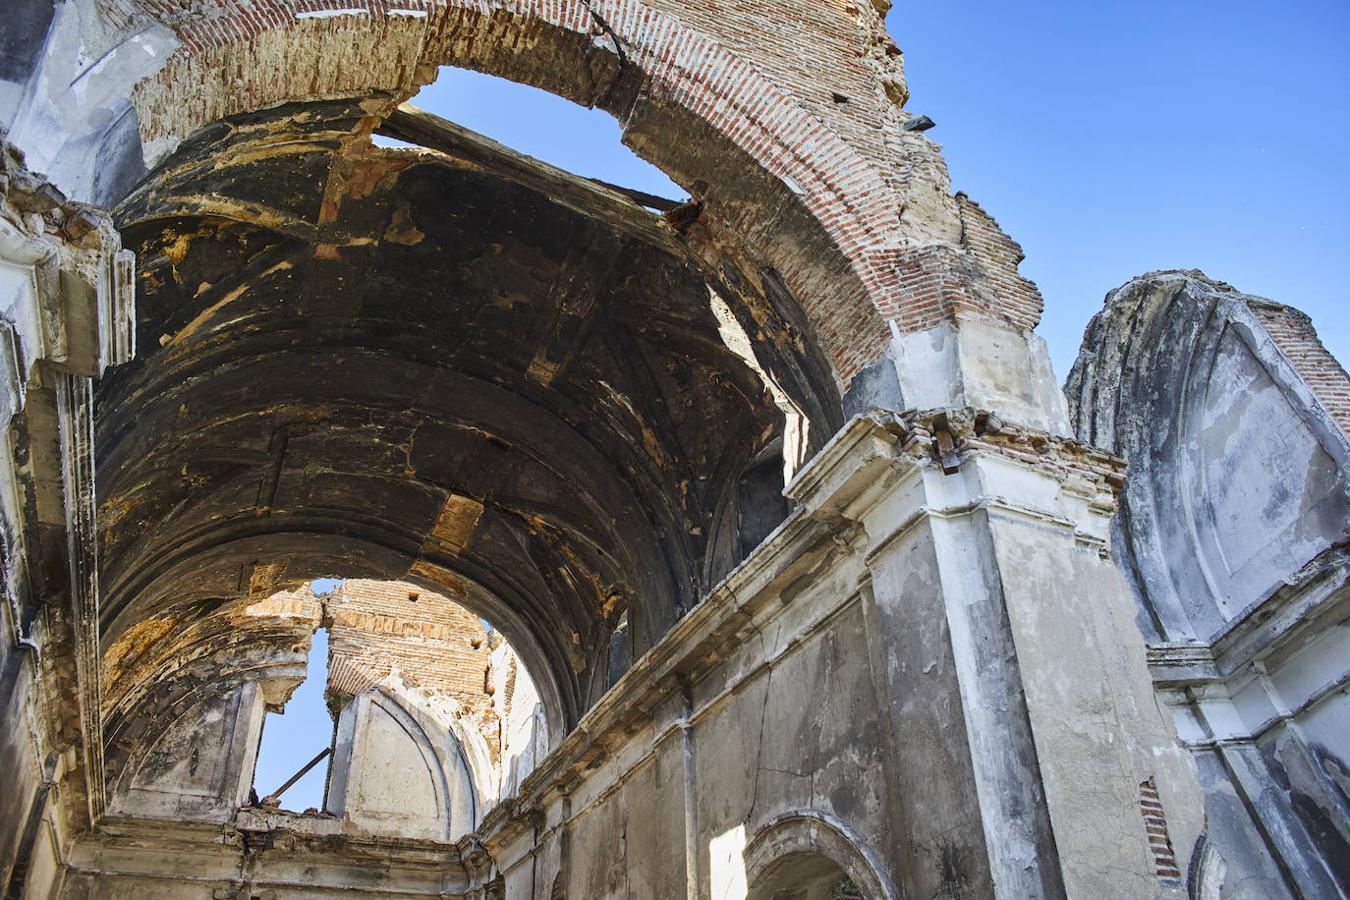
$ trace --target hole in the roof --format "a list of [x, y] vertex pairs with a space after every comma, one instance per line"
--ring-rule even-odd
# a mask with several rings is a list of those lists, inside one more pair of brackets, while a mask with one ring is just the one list
[[[447, 66], [441, 68], [437, 80], [423, 88], [409, 101], [410, 105], [484, 135], [519, 152], [583, 177], [678, 203], [688, 200], [687, 194], [658, 168], [644, 160], [622, 143], [620, 125], [603, 110], [587, 108], [540, 89], [481, 73]], [[371, 138], [378, 147], [408, 147], [413, 145], [378, 132]]]
[[323, 577], [294, 591], [284, 590], [248, 607], [246, 614], [260, 629], [305, 621], [315, 628], [302, 681], [294, 653], [275, 656], [269, 669], [268, 702], [248, 806], [265, 810], [334, 817], [368, 832], [451, 841], [477, 826], [483, 813], [500, 798], [513, 794], [549, 748], [546, 716], [537, 688], [514, 649], [486, 621], [445, 595], [400, 582]]

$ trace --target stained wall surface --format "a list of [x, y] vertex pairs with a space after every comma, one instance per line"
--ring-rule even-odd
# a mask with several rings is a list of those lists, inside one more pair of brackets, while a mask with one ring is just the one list
[[44, 895], [59, 878], [69, 834], [86, 828], [104, 812], [105, 794], [97, 773], [101, 768], [98, 667], [97, 592], [92, 470], [92, 380], [108, 365], [126, 360], [135, 349], [128, 324], [135, 304], [129, 257], [105, 212], [69, 200], [60, 189], [26, 167], [23, 156], [0, 137], [0, 415], [5, 437], [0, 463], [0, 572], [4, 650], [0, 650], [0, 704], [5, 716], [0, 735], [0, 770], [6, 774], [0, 808], [0, 876], [12, 891], [16, 876]]
[[[1183, 891], [1173, 855], [1187, 859], [1202, 828], [1191, 761], [1156, 708], [1142, 667], [1123, 678], [1117, 659], [1143, 650], [1114, 645], [1131, 612], [1126, 585], [1103, 558], [1105, 510], [1082, 504], [1084, 479], [1109, 492], [1110, 463], [1096, 471], [1067, 445], [1035, 462], [1001, 453], [1019, 443], [1015, 434], [966, 434], [961, 470], [946, 475], [922, 449], [929, 439], [919, 422], [892, 431], [863, 419], [842, 432], [788, 490], [803, 506], [727, 582], [670, 634], [670, 651], [645, 657], [522, 786], [519, 804], [490, 812], [479, 834], [502, 872], [505, 897], [531, 897], [540, 881], [569, 896], [675, 896], [685, 884], [691, 896], [745, 896], [766, 882], [770, 863], [794, 852], [825, 854], [868, 896], [992, 895], [1039, 890], [1076, 896], [1170, 896]], [[1143, 783], [1158, 784], [1169, 842], [1166, 860], [1152, 847], [1139, 793]], [[1035, 617], [1060, 620], [1085, 601], [1071, 585], [1094, 582], [1097, 609], [1067, 641]], [[1018, 554], [1065, 559], [1070, 572], [1016, 568]], [[961, 512], [961, 495], [981, 481], [1001, 498]], [[969, 570], [971, 545], [991, 545], [989, 580]], [[976, 599], [997, 591], [997, 605]]]

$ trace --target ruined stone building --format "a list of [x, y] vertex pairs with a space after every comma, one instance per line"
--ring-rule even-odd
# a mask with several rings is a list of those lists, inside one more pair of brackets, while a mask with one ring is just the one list
[[[1043, 301], [1018, 270], [1021, 249], [974, 200], [954, 192], [926, 120], [907, 111], [901, 53], [883, 29], [883, 0], [13, 0], [0, 9], [0, 418], [7, 430], [0, 462], [0, 890], [19, 898], [591, 898], [1344, 897], [1350, 894], [1350, 441], [1350, 381], [1300, 313], [1188, 271], [1146, 274], [1109, 295], [1062, 390], [1036, 331]], [[538, 87], [616, 116], [627, 144], [691, 193], [681, 204], [563, 173], [406, 104], [444, 66], [466, 67]], [[323, 808], [292, 810], [251, 777], [265, 717], [288, 704], [316, 629], [327, 629], [332, 726]], [[329, 576], [348, 579], [329, 597], [306, 586]]]

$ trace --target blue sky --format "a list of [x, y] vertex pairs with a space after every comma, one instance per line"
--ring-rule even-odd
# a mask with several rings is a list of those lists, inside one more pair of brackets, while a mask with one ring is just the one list
[[[293, 693], [282, 714], [268, 713], [265, 720], [253, 785], [260, 798], [278, 790], [284, 783], [319, 752], [331, 744], [334, 724], [327, 712], [323, 696], [327, 680], [327, 631], [321, 629], [314, 635], [308, 662], [308, 678]], [[329, 759], [325, 759], [285, 792], [278, 804], [285, 809], [303, 811], [310, 807], [321, 809]]]
[[[314, 634], [308, 659], [308, 677], [293, 693], [282, 714], [266, 714], [254, 779], [254, 786], [260, 798], [278, 790], [288, 779], [332, 741], [334, 724], [327, 711], [324, 695], [327, 679], [327, 630], [321, 629]], [[312, 807], [321, 810], [329, 760], [325, 759], [285, 792], [280, 801], [281, 808], [299, 811]], [[311, 581], [310, 588], [317, 594], [331, 593], [342, 579], [324, 578]]]
[[1027, 256], [1022, 270], [1041, 286], [1048, 305], [1040, 332], [1049, 340], [1061, 380], [1076, 353], [1084, 326], [1110, 289], [1136, 274], [1159, 268], [1198, 268], [1245, 291], [1297, 306], [1312, 316], [1324, 341], [1343, 362], [1350, 361], [1350, 256], [1345, 249], [1350, 223], [1350, 5], [1343, 0], [1293, 0], [1284, 3], [1205, 0], [1001, 3], [972, 0], [942, 3], [901, 1], [887, 18], [890, 31], [904, 51], [913, 112], [929, 114], [938, 124], [928, 135], [943, 145], [955, 188], [971, 194], [1022, 244]]
[[[1062, 381], [1077, 351], [1084, 327], [1109, 290], [1134, 275], [1158, 268], [1198, 268], [1245, 291], [1295, 305], [1312, 315], [1325, 342], [1343, 360], [1350, 359], [1350, 315], [1345, 311], [1350, 259], [1343, 246], [1350, 229], [1350, 3], [1328, 0], [1283, 3], [1135, 0], [1127, 2], [900, 2], [888, 16], [888, 26], [903, 50], [912, 97], [908, 108], [938, 122], [928, 136], [943, 145], [955, 190], [965, 190], [999, 221], [1027, 252], [1022, 271], [1040, 284], [1048, 303], [1042, 327]], [[614, 119], [521, 85], [447, 68], [411, 102], [567, 170], [667, 196], [683, 196], [663, 175], [622, 148]]]

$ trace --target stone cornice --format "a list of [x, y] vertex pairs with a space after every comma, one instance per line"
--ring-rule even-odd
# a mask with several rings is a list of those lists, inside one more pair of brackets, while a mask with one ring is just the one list
[[951, 475], [968, 455], [998, 456], [1056, 479], [1068, 490], [1088, 498], [1096, 509], [1110, 515], [1125, 480], [1125, 460], [1083, 442], [1006, 421], [993, 412], [969, 408], [960, 409], [911, 411], [901, 414], [877, 409], [857, 416], [838, 433], [784, 490], [787, 496], [817, 511], [840, 511], [859, 498], [884, 472], [908, 469], [915, 465], [936, 466]]
[[1148, 651], [1148, 662], [1155, 684], [1162, 688], [1175, 688], [1222, 683], [1245, 667], [1286, 647], [1296, 645], [1326, 625], [1322, 624], [1350, 602], [1350, 597], [1342, 589], [1350, 580], [1350, 547], [1338, 545], [1330, 547], [1303, 567], [1286, 583], [1234, 619], [1226, 629], [1207, 642], [1153, 644]]
[[[13, 366], [19, 370], [21, 384], [34, 362], [42, 358], [71, 373], [96, 377], [108, 366], [130, 361], [135, 351], [135, 287], [133, 254], [121, 248], [121, 240], [108, 213], [96, 207], [71, 201], [41, 175], [27, 170], [22, 155], [4, 141], [0, 132], [0, 264], [16, 274], [27, 269], [28, 289], [0, 301], [0, 308], [18, 346]], [[10, 309], [16, 303], [26, 308]]]
[[327, 816], [303, 815], [257, 809], [242, 809], [231, 823], [196, 822], [110, 815], [104, 818], [97, 833], [83, 839], [87, 844], [96, 845], [104, 841], [122, 846], [131, 843], [144, 850], [186, 853], [234, 849], [240, 853], [248, 849], [342, 857], [346, 862], [364, 861], [409, 868], [459, 871], [464, 868], [460, 846], [447, 842], [354, 833], [341, 819]]

